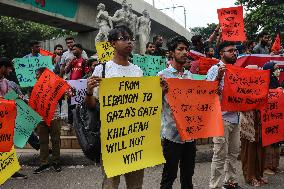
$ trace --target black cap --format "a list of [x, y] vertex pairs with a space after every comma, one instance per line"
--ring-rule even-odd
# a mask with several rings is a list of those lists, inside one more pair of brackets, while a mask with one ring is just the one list
[[8, 67], [12, 67], [13, 65], [11, 61], [7, 58], [5, 57], [1, 57], [0, 60], [0, 67], [3, 66]]

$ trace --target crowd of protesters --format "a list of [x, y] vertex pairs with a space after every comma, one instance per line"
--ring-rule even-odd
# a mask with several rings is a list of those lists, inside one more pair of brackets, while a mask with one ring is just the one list
[[[168, 40], [165, 48], [163, 36], [159, 35], [155, 36], [152, 41], [147, 43], [145, 55], [167, 56], [167, 68], [157, 73], [161, 78], [161, 84], [163, 95], [163, 103], [161, 137], [164, 157], [167, 161], [164, 165], [160, 187], [164, 189], [170, 189], [177, 177], [178, 166], [180, 169], [180, 178], [181, 188], [186, 189], [193, 188], [192, 176], [199, 173], [195, 169], [196, 144], [194, 140], [188, 141], [182, 141], [178, 132], [175, 121], [166, 97], [167, 89], [165, 78], [194, 79], [192, 74], [198, 74], [199, 70], [198, 61], [188, 53], [203, 54], [206, 58], [219, 59], [219, 63], [209, 69], [205, 79], [212, 81], [219, 81], [219, 87], [222, 91], [224, 84], [224, 73], [227, 64], [234, 64], [239, 56], [246, 54], [267, 54], [274, 55], [283, 54], [283, 47], [277, 52], [271, 50], [272, 41], [269, 34], [265, 32], [260, 33], [255, 41], [248, 41], [244, 43], [237, 43], [221, 40], [221, 28], [217, 27], [209, 38], [203, 41], [201, 34], [193, 36], [190, 41], [181, 35]], [[222, 116], [224, 124], [224, 136], [213, 138], [213, 153], [209, 188], [241, 188], [236, 178], [236, 165], [237, 159], [240, 153], [244, 178], [247, 183], [253, 186], [258, 186], [269, 183], [264, 174], [272, 175], [282, 172], [279, 168], [280, 151], [279, 144], [275, 144], [262, 148], [261, 131], [261, 124], [259, 110], [247, 112], [223, 112]], [[102, 76], [103, 65], [99, 64], [97, 54], [88, 57], [81, 44], [75, 43], [74, 37], [67, 37], [65, 41], [68, 49], [63, 53], [63, 45], [59, 44], [54, 47], [54, 54], [52, 58], [54, 66], [54, 73], [63, 78], [69, 80], [87, 79], [87, 92], [85, 102], [88, 107], [94, 107], [99, 97], [98, 89]], [[40, 166], [33, 173], [38, 174], [53, 167], [56, 172], [61, 172], [60, 159], [60, 131], [62, 122], [60, 116], [62, 102], [60, 100], [49, 128], [43, 121], [36, 128], [39, 139], [34, 132], [28, 141], [36, 150], [40, 150]], [[133, 34], [127, 26], [117, 26], [109, 32], [108, 40], [114, 48], [114, 55], [113, 59], [105, 63], [105, 77], [143, 77], [143, 72], [140, 68], [129, 61], [135, 42]], [[13, 63], [5, 57], [0, 59], [0, 94], [2, 98], [11, 89], [17, 92], [20, 98], [28, 101], [30, 95], [25, 96], [16, 83], [6, 78], [13, 70]], [[144, 173], [144, 169], [125, 174], [126, 182], [128, 188], [142, 189]], [[281, 87], [279, 80], [280, 71], [276, 63], [270, 62], [264, 65], [263, 70], [270, 70], [270, 89]], [[102, 188], [109, 188], [114, 189], [118, 188], [120, 177], [106, 178], [105, 173]], [[31, 53], [23, 58], [40, 57], [40, 44], [37, 40], [30, 43]], [[72, 111], [75, 107], [71, 103], [70, 94], [67, 94], [68, 110], [68, 124], [63, 129], [69, 130], [73, 123]], [[246, 127], [248, 122], [254, 132], [249, 134], [243, 131], [241, 127]], [[17, 172], [11, 178], [28, 178]], [[36, 73], [37, 80], [45, 69], [41, 68]], [[52, 149], [48, 148], [49, 134], [52, 142]], [[221, 179], [223, 170], [225, 174], [225, 178], [221, 187]], [[247, 69], [261, 69], [256, 66], [248, 66]], [[49, 154], [52, 154], [52, 160], [48, 161]]]

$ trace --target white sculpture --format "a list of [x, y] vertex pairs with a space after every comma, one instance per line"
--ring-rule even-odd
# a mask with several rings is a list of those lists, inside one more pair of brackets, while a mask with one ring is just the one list
[[142, 12], [142, 16], [138, 18], [137, 23], [138, 32], [139, 38], [140, 50], [140, 54], [144, 54], [146, 50], [146, 43], [149, 41], [151, 28], [151, 22], [149, 14], [147, 10], [145, 10]]
[[132, 4], [130, 4], [128, 5], [129, 13], [129, 27], [133, 33], [134, 38], [135, 37], [137, 33], [137, 18], [138, 18], [136, 14], [134, 14], [132, 8]]
[[112, 20], [115, 24], [115, 26], [122, 25], [129, 26], [129, 14], [128, 5], [126, 0], [123, 0], [122, 4], [122, 8], [116, 11], [113, 17], [112, 16]]
[[98, 33], [95, 39], [96, 44], [98, 42], [106, 41], [108, 40], [107, 38], [109, 31], [113, 28], [113, 24], [111, 18], [109, 16], [107, 11], [105, 11], [105, 5], [101, 3], [96, 7], [99, 12], [98, 12], [96, 20], [100, 28]]

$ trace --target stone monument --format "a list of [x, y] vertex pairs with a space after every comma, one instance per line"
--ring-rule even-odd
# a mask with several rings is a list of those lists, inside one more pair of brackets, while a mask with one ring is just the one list
[[142, 16], [138, 18], [137, 23], [138, 32], [139, 38], [139, 47], [140, 54], [144, 54], [146, 50], [146, 43], [149, 41], [151, 29], [151, 22], [149, 14], [147, 10], [145, 10], [142, 12]]
[[122, 4], [122, 8], [116, 11], [113, 17], [112, 16], [112, 20], [115, 26], [122, 25], [129, 26], [129, 10], [128, 5], [126, 0], [123, 0]]
[[109, 16], [107, 11], [105, 11], [105, 5], [101, 3], [97, 6], [98, 13], [96, 19], [97, 22], [99, 27], [99, 31], [95, 39], [95, 41], [96, 43], [109, 40], [107, 38], [109, 31], [113, 28], [113, 24], [110, 16]]
[[138, 18], [136, 14], [134, 14], [132, 8], [132, 4], [130, 4], [128, 5], [129, 11], [129, 26], [128, 26], [131, 30], [133, 33], [134, 37], [136, 37], [137, 31], [137, 18]]
[[151, 29], [151, 22], [149, 14], [147, 10], [142, 11], [142, 16], [138, 18], [138, 17], [135, 13], [134, 15], [132, 8], [132, 4], [127, 4], [127, 0], [123, 0], [122, 4], [122, 8], [116, 11], [113, 17], [109, 16], [107, 11], [105, 11], [105, 5], [101, 3], [97, 6], [97, 10], [99, 11], [97, 15], [97, 22], [100, 28], [95, 40], [96, 42], [107, 41], [107, 37], [108, 33], [113, 27], [113, 25], [115, 26], [124, 25], [130, 28], [135, 38], [138, 36], [138, 41], [136, 49], [140, 54], [144, 54], [146, 50], [146, 44], [149, 40]]

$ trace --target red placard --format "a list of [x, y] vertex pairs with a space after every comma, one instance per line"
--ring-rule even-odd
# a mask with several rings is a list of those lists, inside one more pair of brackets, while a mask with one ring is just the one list
[[261, 113], [262, 133], [262, 145], [265, 146], [275, 143], [279, 142], [284, 141], [284, 98], [283, 89], [279, 88], [277, 89], [271, 89], [269, 90], [268, 101], [267, 106], [261, 109]]
[[55, 74], [51, 71], [47, 69], [45, 69], [45, 70], [37, 82], [34, 87], [29, 101], [29, 105], [42, 117], [48, 126], [49, 126], [54, 114], [57, 105], [60, 98], [63, 96], [64, 92], [70, 88], [69, 84], [64, 80]]
[[15, 101], [11, 100], [7, 100], [3, 99], [0, 98], [0, 152], [8, 152], [10, 151], [12, 147], [14, 142], [13, 141], [14, 133], [15, 123], [17, 112]]
[[272, 46], [271, 51], [274, 52], [278, 53], [279, 52], [281, 47], [280, 34], [278, 33]]
[[44, 56], [51, 56], [51, 58], [54, 54], [52, 52], [45, 50], [41, 48], [40, 49], [40, 54]]
[[226, 65], [226, 69], [224, 83], [221, 106], [223, 111], [247, 111], [261, 108], [266, 105], [269, 88], [270, 76], [269, 70], [257, 70], [249, 69], [238, 67], [231, 65]]
[[224, 132], [221, 109], [220, 104], [219, 98], [217, 94], [218, 82], [206, 81], [191, 80], [187, 79], [182, 79], [170, 78], [172, 79], [167, 79], [167, 81], [169, 88], [167, 95], [168, 102], [171, 108], [176, 124], [178, 130], [182, 140], [189, 140], [193, 139], [213, 137], [218, 136], [223, 136]]
[[202, 75], [206, 75], [208, 71], [211, 67], [219, 62], [219, 60], [217, 59], [215, 59], [202, 57], [198, 59], [199, 63], [199, 74]]
[[222, 37], [223, 41], [246, 41], [246, 37], [244, 29], [243, 6], [239, 6], [238, 7], [234, 7], [218, 9], [217, 11], [218, 15], [219, 23], [221, 27], [222, 31]]

